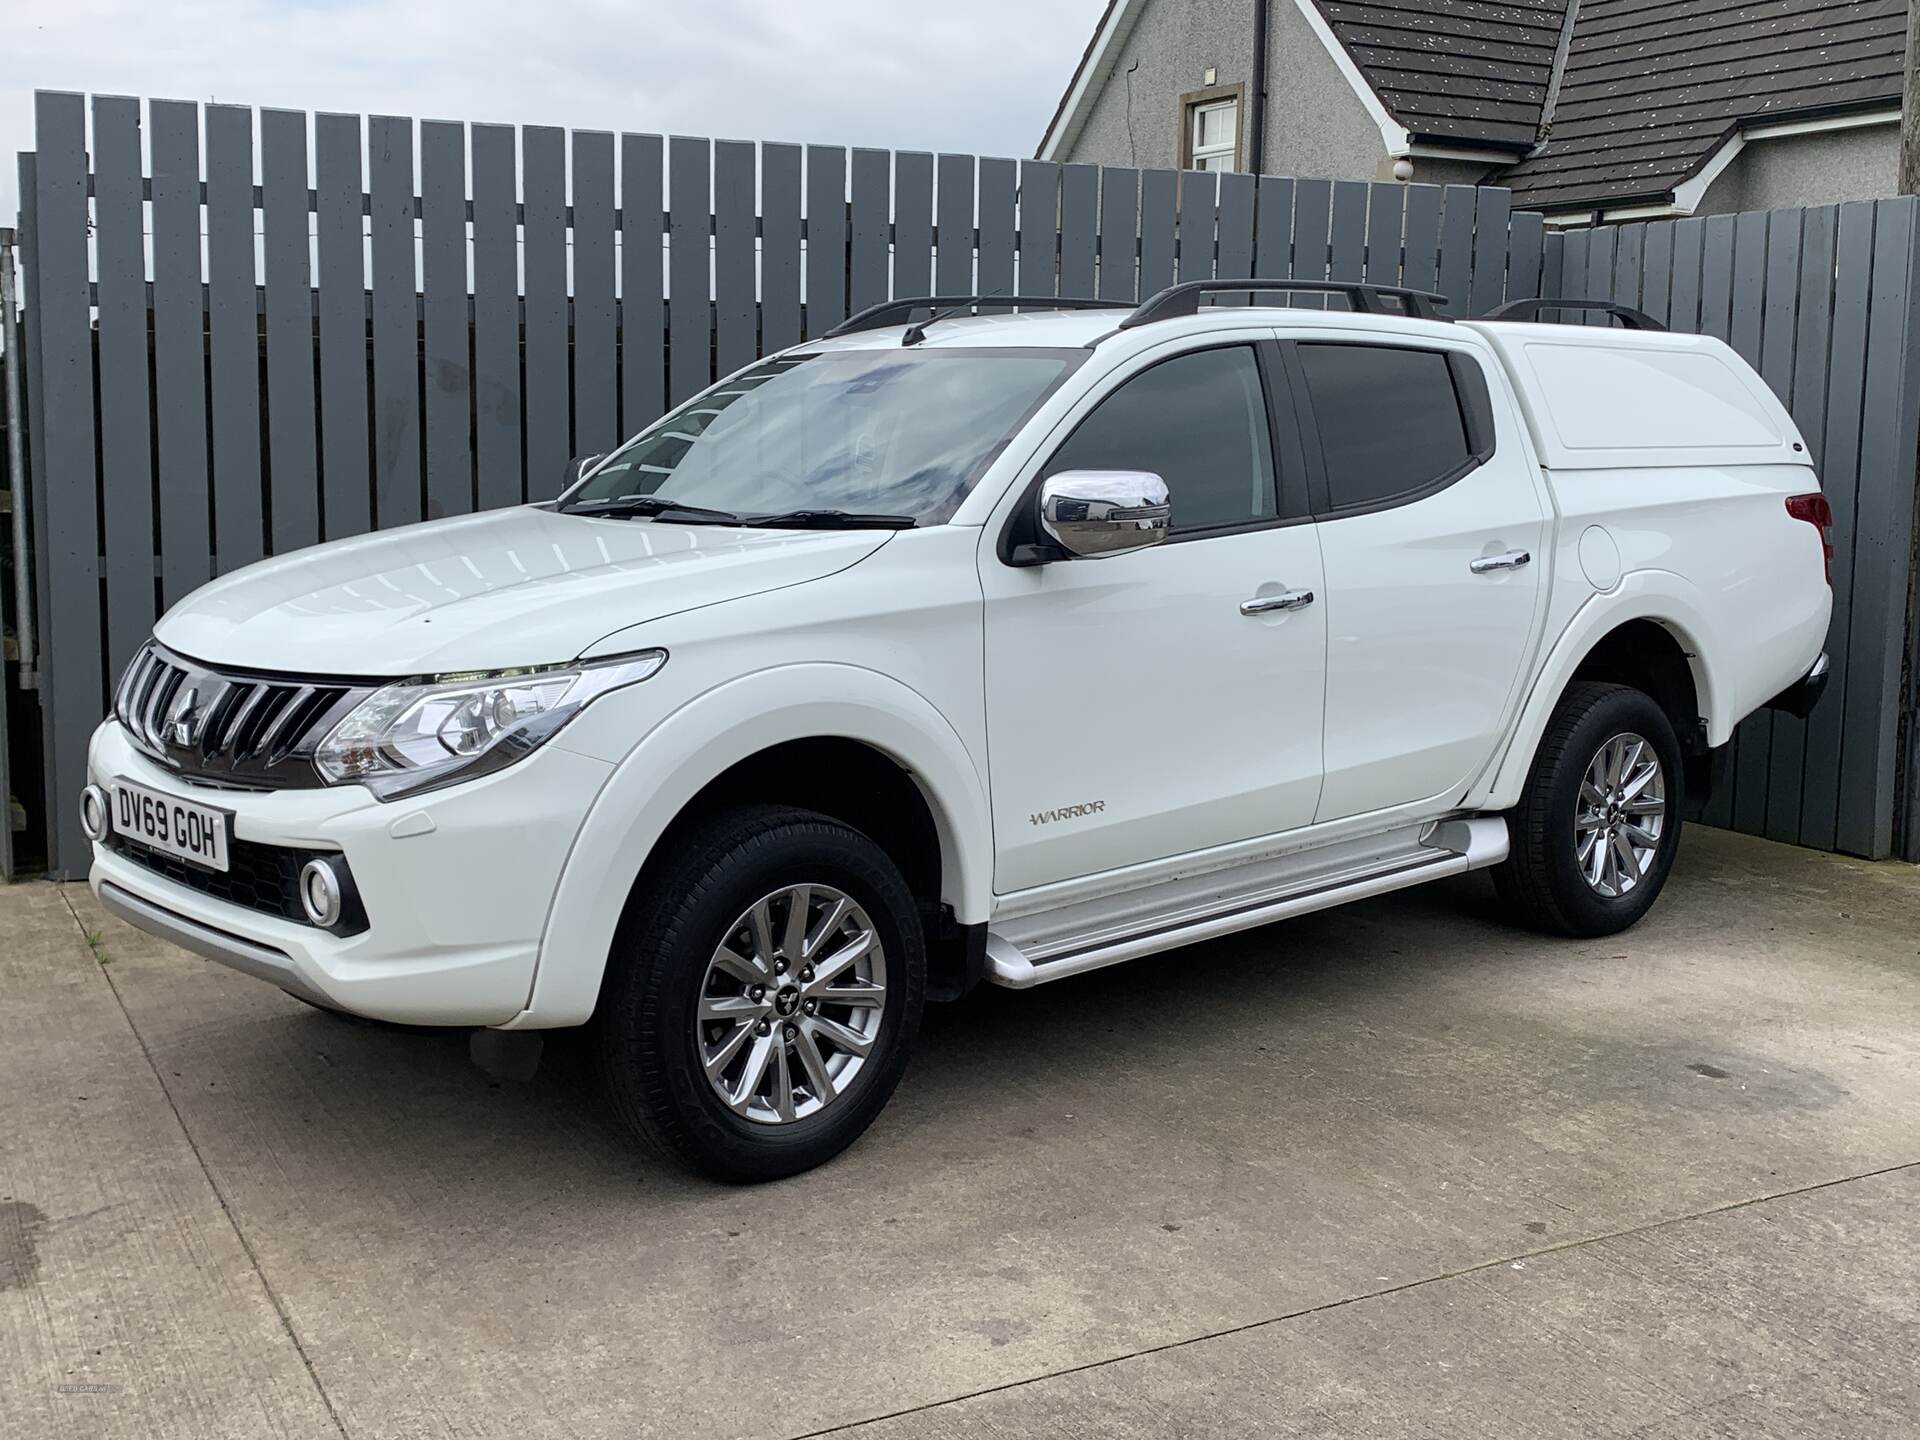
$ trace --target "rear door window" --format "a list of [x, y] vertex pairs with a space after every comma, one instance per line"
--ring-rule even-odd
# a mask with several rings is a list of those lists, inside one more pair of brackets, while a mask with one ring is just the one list
[[1328, 510], [1335, 512], [1378, 508], [1410, 499], [1466, 470], [1473, 448], [1445, 352], [1379, 345], [1300, 343], [1296, 351], [1310, 400], [1324, 460]]
[[1046, 466], [1045, 476], [1071, 470], [1133, 470], [1157, 473], [1167, 485], [1171, 503], [1170, 532], [1176, 535], [1272, 521], [1277, 514], [1271, 435], [1259, 367], [1251, 346], [1232, 346], [1187, 353], [1159, 363], [1125, 381], [1082, 421]]

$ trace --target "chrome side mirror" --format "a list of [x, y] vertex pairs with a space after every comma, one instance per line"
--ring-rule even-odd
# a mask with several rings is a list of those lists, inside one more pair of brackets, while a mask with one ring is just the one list
[[572, 457], [568, 462], [563, 472], [561, 487], [562, 492], [569, 489], [579, 481], [583, 474], [605, 458], [605, 453]]
[[1167, 537], [1170, 517], [1169, 493], [1160, 475], [1143, 471], [1074, 470], [1058, 473], [1043, 480], [1040, 498], [1041, 528], [1050, 539], [1075, 557], [1094, 558], [1139, 549], [1159, 543]]

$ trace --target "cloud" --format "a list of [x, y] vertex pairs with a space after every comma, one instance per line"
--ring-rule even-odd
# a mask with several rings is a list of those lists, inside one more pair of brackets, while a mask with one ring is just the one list
[[32, 90], [44, 88], [439, 119], [481, 121], [1030, 156], [1102, 8], [1102, 0], [966, 0], [940, 5], [911, 0], [569, 0], [541, 5], [510, 0], [12, 0], [6, 26], [9, 53], [0, 99], [0, 221], [10, 224], [17, 200], [13, 152], [32, 147]]

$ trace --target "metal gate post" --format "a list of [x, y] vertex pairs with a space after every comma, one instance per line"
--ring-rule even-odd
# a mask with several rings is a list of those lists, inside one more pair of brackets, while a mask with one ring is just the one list
[[[15, 587], [15, 634], [22, 684], [30, 683], [35, 658], [28, 536], [30, 502], [24, 463], [21, 348], [15, 287], [15, 231], [0, 227], [0, 340], [4, 341], [5, 369], [5, 417], [7, 432], [7, 483], [9, 492]], [[8, 698], [4, 663], [0, 663], [0, 881], [11, 881], [14, 869], [8, 723]]]

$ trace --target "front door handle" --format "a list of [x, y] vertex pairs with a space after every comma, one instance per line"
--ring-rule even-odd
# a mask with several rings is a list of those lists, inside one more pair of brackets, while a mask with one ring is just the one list
[[1476, 574], [1483, 574], [1497, 571], [1518, 569], [1529, 564], [1531, 560], [1530, 552], [1523, 550], [1515, 550], [1504, 554], [1479, 558], [1470, 562], [1470, 570]]
[[1240, 602], [1240, 614], [1251, 616], [1270, 612], [1298, 610], [1312, 604], [1315, 598], [1314, 592], [1307, 590], [1295, 590], [1272, 595], [1258, 596]]

